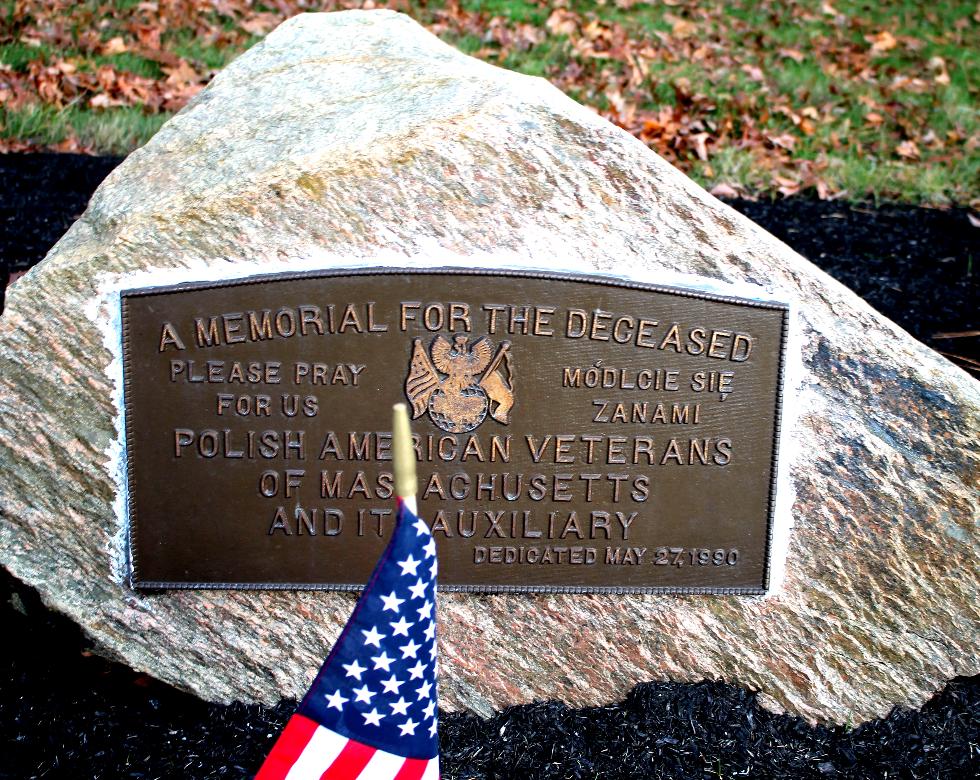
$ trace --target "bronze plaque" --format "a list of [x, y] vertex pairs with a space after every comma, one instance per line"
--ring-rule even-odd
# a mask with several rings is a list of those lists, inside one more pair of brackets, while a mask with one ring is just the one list
[[419, 466], [420, 510], [437, 540], [442, 588], [468, 590], [762, 593], [768, 586], [786, 306], [600, 277], [509, 271], [371, 269], [284, 275], [126, 291], [122, 295], [126, 430], [132, 581], [135, 587], [358, 588], [367, 580], [393, 524], [390, 406], [401, 399], [410, 405]]

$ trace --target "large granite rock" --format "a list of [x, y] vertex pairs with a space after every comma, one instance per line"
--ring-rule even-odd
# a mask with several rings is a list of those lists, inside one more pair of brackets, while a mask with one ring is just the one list
[[354, 596], [316, 592], [183, 591], [143, 597], [125, 586], [117, 483], [119, 366], [112, 345], [113, 290], [147, 278], [125, 274], [184, 268], [186, 279], [364, 260], [383, 255], [405, 265], [522, 260], [534, 265], [624, 271], [656, 280], [671, 272], [762, 284], [799, 304], [802, 368], [798, 391], [794, 518], [783, 590], [761, 598], [545, 595], [443, 595], [440, 607], [442, 704], [480, 711], [546, 696], [580, 704], [614, 701], [639, 680], [718, 678], [759, 689], [771, 707], [838, 722], [882, 715], [895, 704], [918, 705], [951, 677], [979, 672], [977, 489], [979, 391], [976, 382], [892, 324], [790, 249], [711, 197], [634, 139], [538, 80], [496, 69], [451, 50], [407, 18], [387, 11], [295, 17], [222, 72], [204, 92], [108, 178], [86, 212], [41, 264], [12, 288], [0, 328], [0, 556], [5, 566], [82, 625], [106, 650], [133, 666], [212, 700], [273, 700], [302, 692], [347, 617]]

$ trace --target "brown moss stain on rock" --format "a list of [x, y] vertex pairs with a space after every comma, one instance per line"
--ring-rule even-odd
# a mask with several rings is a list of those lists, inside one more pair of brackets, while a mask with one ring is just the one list
[[700, 243], [715, 247], [710, 237], [702, 228], [700, 222], [692, 211], [686, 206], [676, 202], [668, 202], [667, 208], [677, 216], [686, 222]]
[[739, 256], [733, 253], [728, 253], [725, 258], [732, 266], [741, 270], [745, 276], [746, 281], [763, 286], [765, 285], [765, 280], [758, 276], [755, 269], [750, 261]]
[[644, 203], [644, 199], [635, 187], [636, 178], [635, 173], [612, 163], [607, 163], [604, 168], [607, 180], [612, 184], [616, 191], [626, 195], [626, 196], [634, 205], [639, 206]]
[[569, 140], [584, 150], [590, 149], [596, 145], [595, 133], [577, 122], [565, 116], [549, 112], [543, 112], [544, 126], [552, 125], [561, 132], [556, 133], [563, 146], [567, 146]]
[[709, 214], [716, 223], [730, 235], [735, 235], [737, 231], [734, 223], [724, 215], [715, 211], [710, 211]]
[[[812, 688], [812, 683], [808, 676], [785, 661], [779, 660], [774, 662], [773, 666], [779, 671], [779, 676], [786, 681], [797, 691], [805, 696]], [[779, 695], [782, 692], [773, 692], [774, 696], [779, 699], [783, 704], [789, 703]]]
[[296, 185], [302, 190], [308, 193], [314, 200], [320, 200], [326, 188], [326, 184], [322, 177], [318, 175], [310, 173], [302, 173], [296, 180]]

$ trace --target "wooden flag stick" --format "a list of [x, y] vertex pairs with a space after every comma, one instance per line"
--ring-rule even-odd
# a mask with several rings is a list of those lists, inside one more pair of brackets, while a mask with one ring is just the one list
[[413, 447], [407, 406], [403, 403], [395, 403], [393, 407], [393, 440], [392, 445], [394, 465], [394, 474], [396, 495], [402, 500], [413, 514], [417, 514], [417, 504], [416, 500], [417, 486], [416, 461]]

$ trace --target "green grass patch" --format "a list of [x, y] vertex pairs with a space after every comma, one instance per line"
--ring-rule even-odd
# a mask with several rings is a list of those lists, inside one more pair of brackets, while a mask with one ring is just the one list
[[0, 44], [0, 63], [10, 66], [15, 72], [27, 72], [29, 63], [35, 60], [47, 60], [51, 53], [51, 49], [45, 46], [33, 46], [18, 41], [12, 43]]
[[482, 13], [489, 17], [500, 16], [519, 23], [529, 23], [536, 26], [540, 26], [544, 24], [550, 13], [548, 7], [523, 0], [462, 0], [460, 7], [472, 13]]
[[68, 126], [64, 112], [49, 106], [32, 106], [13, 110], [0, 106], [0, 138], [11, 139], [43, 145], [56, 145], [68, 137]]
[[164, 75], [163, 71], [158, 62], [130, 52], [125, 52], [118, 54], [92, 57], [91, 62], [96, 66], [108, 65], [119, 71], [126, 71], [138, 76], [154, 79], [161, 79]]
[[146, 114], [138, 107], [120, 107], [101, 112], [77, 108], [69, 110], [67, 120], [82, 144], [94, 148], [101, 154], [124, 155], [146, 143], [172, 115], [168, 113]]
[[567, 41], [561, 37], [549, 37], [539, 44], [535, 44], [525, 51], [514, 50], [499, 63], [504, 67], [531, 76], [547, 77], [553, 70], [567, 61]]
[[[639, 112], [655, 115], [663, 106], [675, 107], [678, 126], [709, 133], [709, 161], [699, 161], [691, 150], [677, 152], [680, 166], [702, 184], [733, 183], [755, 193], [773, 192], [776, 174], [790, 179], [814, 169], [835, 194], [845, 189], [850, 196], [932, 203], [978, 203], [980, 193], [980, 33], [974, 0], [924, 4], [916, 0], [733, 0], [696, 3], [665, 3], [568, 0], [564, 12], [577, 15], [571, 36], [550, 34], [545, 25], [555, 6], [542, 0], [459, 0], [462, 14], [451, 14], [448, 0], [409, 0], [407, 12], [423, 25], [439, 24], [442, 38], [462, 51], [524, 74], [552, 79], [571, 97], [602, 111], [610, 109], [608, 94], [618, 93]], [[23, 75], [33, 61], [49, 64], [67, 58], [83, 72], [108, 64], [118, 71], [158, 80], [165, 75], [158, 62], [131, 52], [99, 57], [79, 51], [76, 36], [60, 49], [30, 46], [20, 39], [25, 30], [51, 30], [53, 19], [77, 36], [97, 23], [102, 41], [118, 36], [135, 48], [131, 24], [146, 17], [139, 0], [80, 0], [45, 17], [14, 21], [15, 0], [0, 0], [0, 59], [27, 90], [36, 89]], [[79, 103], [61, 111], [47, 107], [0, 111], [0, 135], [52, 147], [72, 135], [102, 153], [125, 153], [146, 141], [167, 117], [146, 115], [139, 106], [98, 111], [87, 109], [88, 92]], [[203, 72], [220, 70], [261, 38], [241, 29], [241, 15], [220, 12], [221, 5], [194, 3], [162, 33], [161, 47]], [[210, 44], [195, 32], [207, 26], [226, 31], [223, 45]], [[535, 25], [542, 39], [531, 46], [517, 25]], [[627, 82], [626, 53], [646, 74]], [[257, 0], [251, 10], [276, 13], [280, 8], [269, 0]], [[493, 17], [509, 29], [490, 36], [484, 20]], [[667, 135], [656, 140], [668, 156], [678, 148]], [[896, 151], [908, 154], [913, 140], [922, 159], [900, 158]]]
[[15, 110], [0, 108], [0, 137], [20, 140], [53, 147], [74, 135], [82, 145], [100, 154], [124, 155], [145, 143], [171, 115], [166, 113], [147, 115], [139, 107], [120, 107], [104, 111], [97, 111], [73, 105], [60, 111], [50, 106], [34, 106]]
[[178, 30], [164, 36], [164, 45], [168, 50], [198, 67], [202, 67], [213, 70], [218, 70], [224, 67], [243, 52], [260, 41], [260, 37], [252, 36], [240, 47], [221, 47], [204, 43], [189, 30]]

